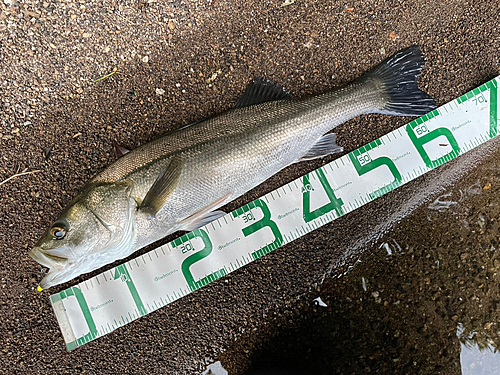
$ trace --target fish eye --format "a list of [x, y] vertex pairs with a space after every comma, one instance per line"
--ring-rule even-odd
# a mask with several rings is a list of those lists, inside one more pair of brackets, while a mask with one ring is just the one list
[[50, 233], [55, 240], [60, 240], [64, 238], [66, 234], [66, 228], [62, 225], [57, 224], [59, 225], [55, 225], [51, 228]]

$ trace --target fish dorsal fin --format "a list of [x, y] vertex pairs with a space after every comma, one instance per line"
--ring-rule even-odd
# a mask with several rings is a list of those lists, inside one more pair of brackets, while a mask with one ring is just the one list
[[264, 103], [267, 102], [286, 99], [290, 99], [291, 95], [284, 89], [284, 87], [270, 80], [260, 77], [258, 77], [248, 85], [245, 91], [235, 105], [235, 108], [241, 108]]
[[299, 161], [312, 160], [312, 159], [321, 158], [330, 154], [338, 153], [343, 151], [343, 147], [339, 146], [336, 142], [336, 133], [330, 133], [329, 134], [323, 135], [311, 148]]
[[142, 212], [148, 213], [150, 217], [154, 217], [168, 199], [175, 189], [182, 171], [182, 162], [179, 157], [174, 156], [168, 165], [160, 174], [147, 193], [139, 208]]

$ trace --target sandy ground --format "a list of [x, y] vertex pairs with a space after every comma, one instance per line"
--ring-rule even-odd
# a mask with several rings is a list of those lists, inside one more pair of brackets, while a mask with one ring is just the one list
[[[263, 328], [270, 319], [285, 320], [287, 311], [295, 311], [296, 297], [306, 295], [337, 259], [357, 259], [345, 254], [357, 234], [355, 214], [341, 219], [182, 299], [68, 355], [46, 294], [35, 291], [44, 270], [27, 256], [27, 251], [89, 178], [114, 160], [113, 142], [133, 149], [166, 131], [229, 109], [252, 78], [263, 75], [282, 84], [296, 97], [320, 93], [353, 80], [387, 56], [411, 44], [419, 44], [428, 62], [419, 84], [442, 104], [500, 74], [500, 3], [492, 1], [366, 1], [360, 2], [298, 1], [284, 7], [282, 2], [223, 1], [115, 2], [20, 2], [5, 0], [0, 5], [0, 182], [19, 172], [40, 171], [14, 178], [0, 186], [0, 278], [2, 367], [8, 373], [156, 373], [189, 374], [201, 370], [234, 341], [250, 354], [256, 345], [250, 332], [265, 332], [254, 340], [264, 340], [272, 334]], [[348, 152], [406, 123], [406, 119], [371, 114], [351, 121], [338, 130], [338, 141]], [[329, 161], [325, 159], [291, 167], [227, 207], [229, 211]], [[370, 221], [384, 216], [399, 193], [400, 201], [412, 196], [418, 183], [366, 207]], [[240, 374], [249, 363], [235, 354], [231, 373]], [[61, 290], [83, 280], [83, 276], [52, 291]]]

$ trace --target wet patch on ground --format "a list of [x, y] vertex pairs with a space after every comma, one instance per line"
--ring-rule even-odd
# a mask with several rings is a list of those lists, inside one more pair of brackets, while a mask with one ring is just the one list
[[[345, 276], [338, 278], [327, 278], [317, 291], [310, 292], [284, 314], [266, 319], [258, 333], [246, 335], [219, 357], [230, 374], [234, 373], [259, 374], [275, 369], [291, 373], [340, 374], [374, 373], [381, 374], [494, 374], [500, 362], [500, 354], [495, 354], [500, 346], [500, 205], [497, 198], [500, 191], [500, 153], [498, 152], [483, 165], [406, 218], [374, 245], [366, 248], [358, 264]], [[471, 347], [479, 349], [469, 353]]]

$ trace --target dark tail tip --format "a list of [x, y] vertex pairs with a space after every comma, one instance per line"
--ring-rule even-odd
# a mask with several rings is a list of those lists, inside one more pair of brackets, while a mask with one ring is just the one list
[[433, 98], [418, 88], [417, 79], [424, 66], [424, 59], [421, 50], [417, 45], [413, 45], [398, 52], [385, 60], [367, 74], [369, 77], [379, 79], [382, 83], [384, 90], [389, 98], [388, 102], [378, 111], [380, 113], [404, 116], [421, 116], [435, 109], [436, 104]]

